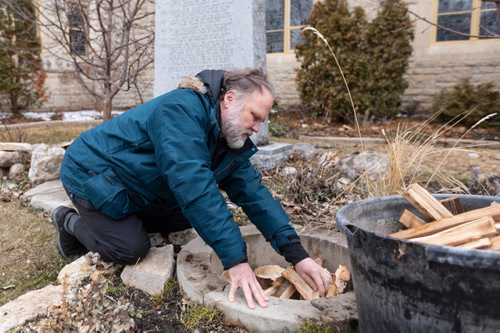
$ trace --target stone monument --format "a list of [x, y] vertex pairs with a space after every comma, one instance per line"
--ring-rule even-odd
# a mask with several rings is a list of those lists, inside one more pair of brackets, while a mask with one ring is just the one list
[[[265, 70], [266, 52], [265, 19], [265, 0], [212, 0], [208, 2], [202, 2], [195, 0], [162, 0], [156, 2], [155, 31], [154, 95], [157, 96], [175, 88], [182, 77], [191, 76], [205, 69], [228, 69], [242, 67], [259, 67]], [[259, 152], [252, 157], [252, 161], [258, 168], [272, 168], [287, 159], [292, 149], [290, 145], [274, 143], [269, 143], [268, 134], [268, 120], [261, 127], [259, 133], [254, 134], [251, 138], [259, 147]]]

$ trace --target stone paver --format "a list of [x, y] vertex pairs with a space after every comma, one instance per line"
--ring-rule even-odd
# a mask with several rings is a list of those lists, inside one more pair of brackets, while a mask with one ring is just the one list
[[286, 143], [271, 142], [270, 144], [263, 146], [258, 146], [258, 152], [249, 159], [255, 167], [259, 169], [268, 169], [273, 168], [286, 161], [287, 161], [291, 153], [292, 153], [293, 145]]
[[0, 333], [6, 332], [23, 324], [27, 321], [35, 318], [37, 315], [46, 313], [48, 307], [55, 305], [56, 306], [61, 304], [62, 286], [56, 286], [50, 285], [40, 289], [29, 292], [6, 304], [0, 307]]
[[24, 199], [29, 201], [31, 206], [35, 208], [42, 209], [49, 212], [56, 207], [60, 205], [64, 205], [73, 207], [71, 202], [64, 189], [60, 180], [55, 180], [46, 182], [33, 188], [28, 191], [23, 195]]
[[173, 275], [175, 264], [173, 246], [171, 244], [157, 248], [151, 248], [147, 256], [136, 265], [129, 265], [125, 267], [121, 275], [121, 278], [124, 284], [141, 290], [149, 294], [154, 295], [161, 294], [168, 279]]

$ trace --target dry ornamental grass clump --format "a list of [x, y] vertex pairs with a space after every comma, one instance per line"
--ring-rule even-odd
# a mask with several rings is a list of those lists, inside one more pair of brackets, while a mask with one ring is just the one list
[[[293, 155], [289, 162], [285, 165], [276, 169], [264, 171], [264, 181], [273, 190], [273, 195], [279, 199], [295, 223], [311, 226], [316, 226], [320, 225], [325, 228], [334, 227], [334, 216], [337, 210], [343, 205], [361, 198], [361, 194], [358, 190], [356, 182], [351, 181], [343, 176], [339, 163], [339, 158], [335, 152], [325, 152], [321, 158], [313, 161], [308, 161], [299, 156]], [[292, 167], [296, 169], [296, 173], [292, 175], [287, 175], [282, 172], [285, 167]]]
[[134, 332], [136, 326], [132, 316], [135, 308], [124, 298], [114, 299], [107, 294], [110, 283], [106, 276], [113, 272], [112, 265], [101, 261], [98, 254], [88, 253], [86, 258], [91, 266], [91, 271], [88, 277], [77, 281], [73, 284], [65, 280], [63, 286], [62, 305], [50, 307], [47, 314], [34, 322], [26, 324], [15, 332], [78, 332], [82, 333], [93, 332]]

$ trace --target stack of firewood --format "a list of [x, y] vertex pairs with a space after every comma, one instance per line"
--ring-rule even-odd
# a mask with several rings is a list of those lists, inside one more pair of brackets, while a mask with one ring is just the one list
[[431, 194], [418, 184], [412, 184], [403, 194], [406, 199], [424, 216], [432, 221], [427, 223], [408, 210], [404, 210], [399, 221], [408, 228], [391, 234], [391, 236], [424, 243], [446, 246], [454, 246], [469, 249], [479, 249], [500, 251], [500, 204], [493, 204], [486, 207], [465, 212], [458, 197], [453, 197], [442, 200], [435, 199]]
[[[258, 267], [254, 270], [256, 277], [264, 291], [265, 295], [277, 297], [281, 299], [289, 299], [312, 300], [320, 297], [319, 292], [312, 289], [295, 270], [292, 266], [285, 269], [278, 265], [266, 265]], [[335, 273], [330, 273], [332, 277], [332, 281], [325, 296], [328, 298], [342, 294], [352, 289], [351, 275], [346, 266], [340, 264]], [[228, 271], [223, 271], [222, 276], [226, 281], [230, 282]], [[323, 260], [318, 258], [314, 260], [322, 265]]]

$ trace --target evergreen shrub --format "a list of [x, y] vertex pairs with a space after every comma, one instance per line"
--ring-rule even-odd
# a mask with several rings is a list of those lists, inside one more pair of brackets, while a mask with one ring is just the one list
[[[350, 11], [346, 0], [326, 0], [315, 3], [307, 24], [317, 29], [329, 43], [337, 57], [344, 73], [353, 98], [356, 109], [367, 121], [372, 117], [385, 117], [397, 114], [401, 101], [401, 95], [408, 85], [403, 76], [407, 68], [412, 49], [413, 30], [406, 6], [401, 0], [387, 0], [383, 2], [376, 18], [372, 22], [367, 21], [364, 10], [358, 7]], [[342, 121], [353, 122], [354, 116], [347, 91], [338, 68], [333, 57], [323, 42], [309, 30], [302, 34], [302, 43], [296, 47], [296, 55], [300, 65], [297, 75], [297, 83], [301, 101], [309, 112]]]
[[31, 0], [17, 0], [9, 3], [0, 1], [0, 97], [8, 106], [8, 110], [17, 116], [23, 111], [34, 105], [39, 106], [46, 97], [43, 89], [46, 77], [41, 60], [41, 47], [37, 36], [35, 8]]
[[[488, 115], [494, 113], [498, 114], [494, 117], [481, 123], [480, 126], [500, 128], [500, 93], [491, 82], [475, 85], [470, 82], [470, 78], [464, 78], [460, 82], [450, 89], [444, 89], [435, 96], [433, 103], [433, 112], [439, 112], [438, 119], [442, 121], [447, 121], [458, 120], [463, 117], [461, 123], [467, 126], [471, 126]], [[464, 115], [471, 111], [467, 116]]]

